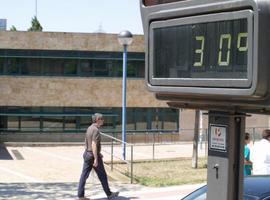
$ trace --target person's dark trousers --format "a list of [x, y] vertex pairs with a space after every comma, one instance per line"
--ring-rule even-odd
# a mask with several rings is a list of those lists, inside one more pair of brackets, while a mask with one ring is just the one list
[[[90, 152], [85, 151], [83, 156], [84, 160], [83, 168], [79, 183], [78, 190], [78, 197], [84, 197], [85, 193], [85, 187], [86, 181], [93, 167], [94, 159], [93, 154]], [[94, 170], [95, 170], [100, 181], [102, 185], [103, 189], [107, 196], [111, 195], [111, 192], [109, 188], [107, 176], [104, 166], [102, 158], [99, 155], [98, 158], [98, 166], [95, 168], [94, 166]]]

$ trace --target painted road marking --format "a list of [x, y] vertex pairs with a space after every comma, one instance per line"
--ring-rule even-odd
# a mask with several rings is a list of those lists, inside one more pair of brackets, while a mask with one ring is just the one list
[[0, 170], [5, 172], [19, 177], [27, 180], [31, 182], [36, 182], [40, 183], [38, 182], [44, 182], [42, 181], [37, 179], [23, 174], [19, 172], [14, 171], [10, 169], [3, 167], [0, 166]]
[[30, 147], [25, 147], [25, 149], [26, 149], [33, 152], [41, 153], [48, 156], [59, 159], [61, 160], [70, 162], [78, 164], [78, 163], [80, 164], [83, 162], [78, 160], [73, 159], [63, 156], [57, 155], [53, 153], [52, 153], [42, 150]]

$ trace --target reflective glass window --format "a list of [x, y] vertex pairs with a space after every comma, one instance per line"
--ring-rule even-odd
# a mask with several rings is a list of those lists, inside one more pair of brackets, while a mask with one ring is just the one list
[[24, 131], [29, 130], [29, 131], [33, 130], [38, 131], [40, 130], [40, 117], [28, 116], [30, 117], [21, 117], [21, 130]]
[[64, 67], [64, 71], [66, 75], [76, 75], [77, 73], [77, 60], [75, 59], [65, 59], [63, 63]]
[[76, 130], [76, 123], [77, 121], [75, 116], [68, 116], [64, 117], [64, 129], [67, 130]]
[[94, 63], [94, 76], [106, 77], [110, 74], [109, 73], [107, 62], [106, 60], [95, 60]]
[[19, 64], [21, 68], [21, 73], [24, 75], [40, 75], [42, 74], [41, 63], [41, 59], [37, 58], [20, 58], [19, 60]]
[[81, 59], [80, 62], [80, 74], [83, 76], [93, 76], [94, 67], [93, 65], [93, 61], [88, 59]]
[[43, 117], [43, 131], [62, 131], [63, 129], [63, 117], [49, 116], [45, 116], [47, 117]]
[[43, 71], [45, 75], [63, 75], [64, 73], [64, 60], [62, 59], [43, 59], [42, 66], [43, 64]]
[[7, 61], [6, 64], [6, 70], [7, 74], [19, 74], [19, 68], [17, 60], [17, 58], [9, 58], [5, 61]]
[[19, 117], [17, 116], [8, 116], [7, 125], [7, 129], [10, 130], [19, 130]]
[[0, 58], [0, 74], [3, 74], [4, 66], [4, 61], [5, 59], [1, 57]]

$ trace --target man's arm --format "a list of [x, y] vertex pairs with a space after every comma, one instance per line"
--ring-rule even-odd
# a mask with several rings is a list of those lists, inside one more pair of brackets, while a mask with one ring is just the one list
[[98, 160], [97, 149], [97, 145], [95, 141], [92, 141], [92, 149], [94, 157], [94, 161], [93, 166], [96, 167], [98, 166]]

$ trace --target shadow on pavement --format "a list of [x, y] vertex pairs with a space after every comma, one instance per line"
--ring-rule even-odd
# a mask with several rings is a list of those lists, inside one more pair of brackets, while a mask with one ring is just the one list
[[76, 199], [76, 191], [73, 190], [76, 189], [76, 183], [0, 183], [0, 199], [21, 199], [19, 200], [48, 199], [53, 200], [60, 199]]
[[[127, 197], [119, 196], [113, 199], [114, 200], [128, 200], [139, 199], [136, 197]], [[92, 199], [91, 197], [91, 200], [109, 200], [106, 198], [98, 198]]]
[[[72, 182], [70, 183], [0, 183], [0, 199], [7, 200], [5, 199], [14, 200], [36, 200], [34, 199], [43, 200], [77, 200], [77, 182]], [[107, 198], [91, 198], [90, 193], [102, 192], [103, 191], [100, 185], [92, 185], [86, 184], [86, 197], [90, 196], [91, 200], [107, 200]], [[113, 200], [124, 200], [139, 199], [136, 197], [125, 197], [120, 195]]]
[[13, 160], [12, 156], [10, 155], [8, 151], [4, 145], [0, 145], [0, 160]]

